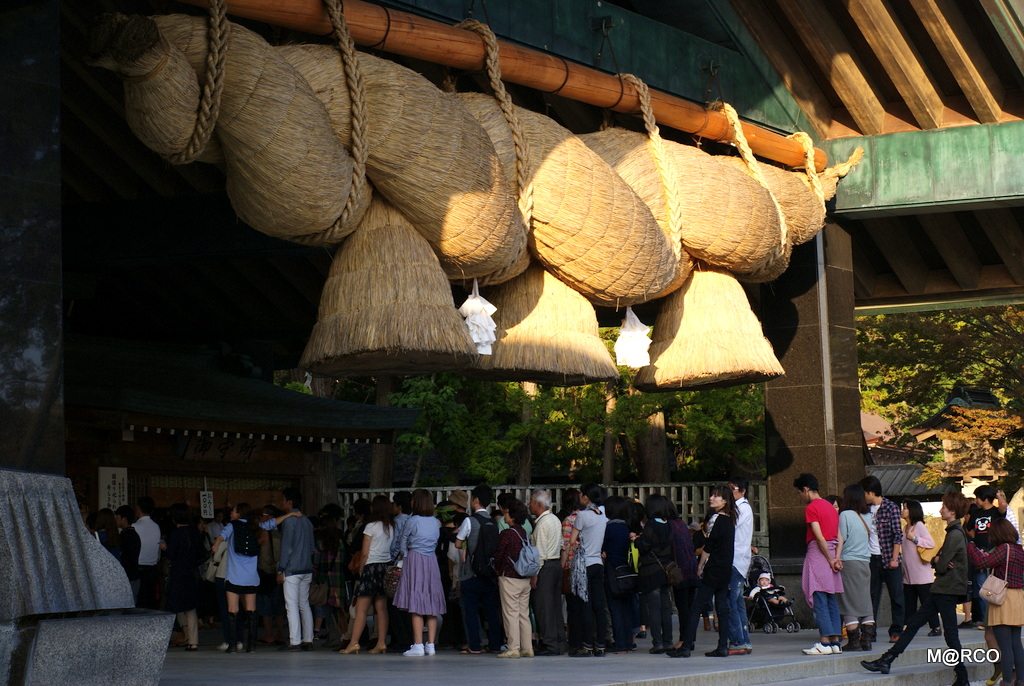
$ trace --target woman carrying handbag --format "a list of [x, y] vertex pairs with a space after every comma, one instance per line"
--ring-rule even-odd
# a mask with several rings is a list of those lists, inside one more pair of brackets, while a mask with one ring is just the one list
[[973, 541], [968, 543], [968, 556], [976, 569], [991, 568], [992, 572], [978, 593], [988, 601], [987, 626], [993, 633], [1000, 649], [1002, 684], [1006, 686], [1014, 683], [1013, 676], [1015, 670], [1018, 677], [1024, 676], [1024, 646], [1021, 641], [1021, 627], [1024, 623], [1024, 549], [1017, 543], [1018, 533], [1008, 519], [996, 519], [990, 526], [989, 541], [993, 548], [988, 554], [976, 546]]

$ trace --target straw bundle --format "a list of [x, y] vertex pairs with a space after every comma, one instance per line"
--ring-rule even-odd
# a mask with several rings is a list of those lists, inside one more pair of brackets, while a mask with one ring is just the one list
[[[720, 163], [720, 159], [695, 148], [664, 140], [666, 157], [675, 185], [686, 193], [680, 205], [681, 239], [684, 249], [695, 258], [727, 269], [752, 269], [764, 262], [779, 242], [779, 218], [769, 194], [751, 176]], [[656, 162], [646, 135], [621, 129], [613, 128], [580, 137], [623, 178], [652, 209], [660, 223], [668, 221], [668, 194], [660, 179]]]
[[[216, 134], [223, 148], [227, 191], [237, 215], [252, 227], [270, 235], [308, 243], [333, 243], [352, 230], [369, 196], [360, 199], [346, 226], [337, 225], [352, 187], [353, 161], [332, 129], [326, 111], [304, 80], [260, 37], [239, 25], [227, 23], [226, 57]], [[141, 21], [154, 21], [163, 40], [145, 50], [161, 52], [161, 45], [171, 44], [181, 51], [197, 73], [203, 72], [211, 46], [217, 50], [223, 41], [208, 40], [206, 19], [181, 15], [167, 15]], [[138, 54], [142, 46], [108, 46], [112, 57]], [[154, 101], [149, 108], [154, 113], [167, 103]], [[117, 70], [123, 74], [131, 65], [119, 64]], [[137, 86], [130, 80], [125, 83], [126, 92]], [[183, 97], [191, 97], [187, 87]]]
[[333, 376], [422, 373], [449, 370], [464, 366], [477, 358], [476, 347], [462, 318], [454, 307], [450, 286], [429, 246], [401, 213], [379, 198], [375, 198], [357, 229], [338, 250], [321, 296], [318, 319], [300, 363], [302, 368]]
[[505, 380], [526, 380], [555, 385], [575, 385], [615, 379], [618, 374], [606, 347], [598, 336], [598, 325], [593, 306], [584, 298], [535, 263], [522, 274], [507, 282], [489, 289], [486, 297], [497, 309], [494, 317], [498, 335], [490, 356], [482, 356], [470, 374]]
[[[618, 175], [577, 137], [547, 117], [518, 107], [516, 111], [529, 146], [530, 181], [533, 185], [533, 221], [530, 243], [533, 254], [556, 276], [596, 304], [617, 307], [644, 302], [665, 291], [675, 276], [677, 261], [668, 240], [646, 205]], [[507, 174], [513, 174], [516, 157], [510, 129], [497, 103], [488, 95], [463, 93], [463, 101], [491, 138]]]
[[[165, 158], [171, 158], [185, 151], [192, 138], [197, 122], [197, 113], [202, 95], [197, 74], [183, 53], [161, 35], [155, 22], [145, 17], [111, 14], [102, 18], [91, 31], [89, 51], [93, 57], [90, 63], [116, 72], [125, 82], [125, 116], [131, 130], [145, 145]], [[202, 150], [195, 151], [195, 159], [211, 163], [223, 162], [223, 155], [218, 138], [210, 136]]]
[[643, 391], [664, 391], [725, 386], [763, 381], [784, 373], [751, 308], [741, 285], [726, 271], [698, 264], [685, 285], [665, 300], [655, 323], [653, 341], [650, 351], [652, 364], [639, 370], [634, 380], [634, 386]]
[[[404, 214], [431, 244], [449, 278], [478, 278], [507, 267], [526, 257], [526, 231], [516, 207], [516, 201], [489, 138], [456, 96], [442, 92], [420, 75], [390, 61], [359, 53], [357, 57], [365, 81], [368, 135], [367, 173], [379, 192]], [[277, 47], [277, 52], [302, 74], [325, 105], [338, 136], [347, 143], [351, 136], [350, 97], [339, 81], [342, 68], [340, 57], [334, 49], [313, 44]]]

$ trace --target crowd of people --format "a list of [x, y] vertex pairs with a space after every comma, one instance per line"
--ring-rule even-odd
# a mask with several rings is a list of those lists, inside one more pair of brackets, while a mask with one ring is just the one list
[[[1024, 646], [1021, 642], [1021, 627], [1024, 623], [1024, 556], [1018, 524], [1004, 494], [987, 485], [976, 489], [973, 505], [958, 490], [944, 494], [939, 512], [945, 526], [940, 546], [925, 527], [922, 504], [910, 499], [899, 505], [884, 497], [879, 479], [871, 475], [845, 488], [842, 497], [821, 497], [817, 478], [803, 473], [793, 483], [806, 504], [805, 512], [807, 548], [802, 575], [802, 591], [813, 611], [821, 639], [803, 653], [826, 656], [846, 651], [869, 650], [877, 638], [876, 619], [883, 588], [889, 593], [892, 620], [888, 630], [889, 649], [879, 658], [860, 662], [867, 671], [886, 673], [927, 623], [930, 636], [942, 635], [947, 646], [960, 656], [959, 629], [984, 628], [987, 646], [1001, 656], [987, 684], [1014, 685], [1024, 673]], [[968, 686], [967, 669], [961, 660], [954, 665], [954, 686]], [[990, 578], [1005, 591], [1001, 599], [989, 592]], [[958, 625], [957, 606], [962, 604], [965, 619]], [[842, 646], [841, 635], [845, 629], [847, 643]]]
[[[562, 492], [562, 510], [554, 513], [551, 492], [538, 488], [525, 503], [505, 492], [494, 505], [490, 486], [455, 491], [441, 504], [425, 489], [356, 501], [347, 519], [338, 505], [328, 505], [312, 516], [303, 513], [301, 493], [290, 487], [281, 494], [280, 507], [239, 504], [207, 522], [181, 503], [170, 506], [156, 522], [152, 498], [98, 513], [89, 525], [99, 542], [121, 561], [139, 606], [175, 612], [185, 650], [198, 650], [198, 629], [220, 618], [223, 652], [251, 651], [259, 644], [278, 644], [282, 651], [308, 650], [336, 630], [340, 654], [400, 652], [409, 657], [432, 656], [440, 646], [471, 655], [489, 652], [506, 659], [553, 655], [584, 657], [635, 652], [638, 639], [650, 638], [649, 653], [686, 658], [694, 652], [702, 616], [707, 630], [714, 613], [718, 641], [704, 655], [720, 658], [752, 652], [746, 601], [761, 595], [767, 609], [786, 608], [792, 603], [770, 573], [751, 572], [753, 513], [746, 497], [747, 479], [736, 477], [709, 490], [709, 512], [702, 523], [686, 523], [666, 496], [651, 494], [644, 503], [607, 493], [596, 483]], [[801, 474], [793, 484], [805, 503], [806, 551], [800, 589], [818, 624], [819, 640], [802, 652], [812, 656], [871, 649], [883, 590], [890, 596], [889, 651], [863, 667], [886, 673], [924, 625], [959, 651], [958, 628], [984, 628], [986, 640], [1002, 657], [990, 682], [1010, 684], [1024, 666], [1024, 555], [1017, 524], [1003, 494], [987, 486], [977, 489], [973, 505], [957, 491], [944, 495], [940, 514], [947, 527], [940, 546], [928, 532], [920, 503], [908, 499], [899, 506], [884, 496], [878, 478], [869, 476], [845, 488], [841, 497], [823, 497], [813, 474]], [[1005, 600], [988, 602], [988, 576], [1005, 581]], [[967, 684], [966, 668], [958, 663], [955, 684]], [[956, 608], [962, 602], [966, 619], [958, 626]], [[678, 618], [678, 634], [673, 634], [673, 605]]]

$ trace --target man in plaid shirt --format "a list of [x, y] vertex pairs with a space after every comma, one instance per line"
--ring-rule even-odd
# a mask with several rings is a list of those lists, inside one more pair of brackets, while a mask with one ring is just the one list
[[877, 535], [876, 542], [869, 542], [871, 581], [871, 593], [873, 612], [877, 625], [878, 619], [878, 612], [883, 584], [887, 587], [891, 605], [890, 643], [896, 642], [903, 630], [904, 622], [904, 603], [901, 558], [902, 531], [899, 506], [883, 496], [881, 485], [877, 477], [869, 475], [859, 482], [865, 493], [865, 497], [873, 516], [873, 527]]

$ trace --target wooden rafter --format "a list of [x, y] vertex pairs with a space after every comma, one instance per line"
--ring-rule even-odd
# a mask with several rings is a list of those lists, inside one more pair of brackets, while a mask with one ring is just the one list
[[[796, 31], [800, 39], [812, 54], [819, 68], [826, 76], [864, 136], [881, 133], [885, 114], [885, 109], [877, 90], [842, 31], [820, 0], [778, 0], [779, 5]], [[775, 35], [775, 41], [785, 41], [783, 34], [779, 33]], [[785, 52], [791, 52], [787, 45], [780, 47]]]
[[980, 280], [982, 265], [959, 222], [953, 214], [944, 213], [940, 214], [926, 214], [916, 217], [962, 290], [973, 290], [977, 288]]
[[[732, 7], [742, 19], [763, 52], [819, 135], [825, 138], [831, 125], [833, 107], [807, 68], [785, 39], [784, 32], [761, 0], [731, 0]], [[877, 131], [864, 131], [864, 133], [877, 133]]]
[[1016, 284], [1024, 284], [1024, 234], [1012, 211], [1008, 209], [995, 209], [986, 211], [978, 217], [979, 222]]
[[929, 270], [917, 247], [904, 228], [903, 223], [897, 218], [881, 217], [865, 221], [865, 227], [872, 238], [887, 259], [895, 274], [909, 295], [924, 294], [929, 274]]
[[980, 123], [997, 123], [1002, 115], [1003, 87], [985, 53], [954, 0], [910, 0], [917, 13], [953, 75], [978, 117]]
[[845, 0], [848, 11], [906, 103], [912, 115], [923, 129], [942, 128], [944, 105], [929, 70], [886, 0]]

